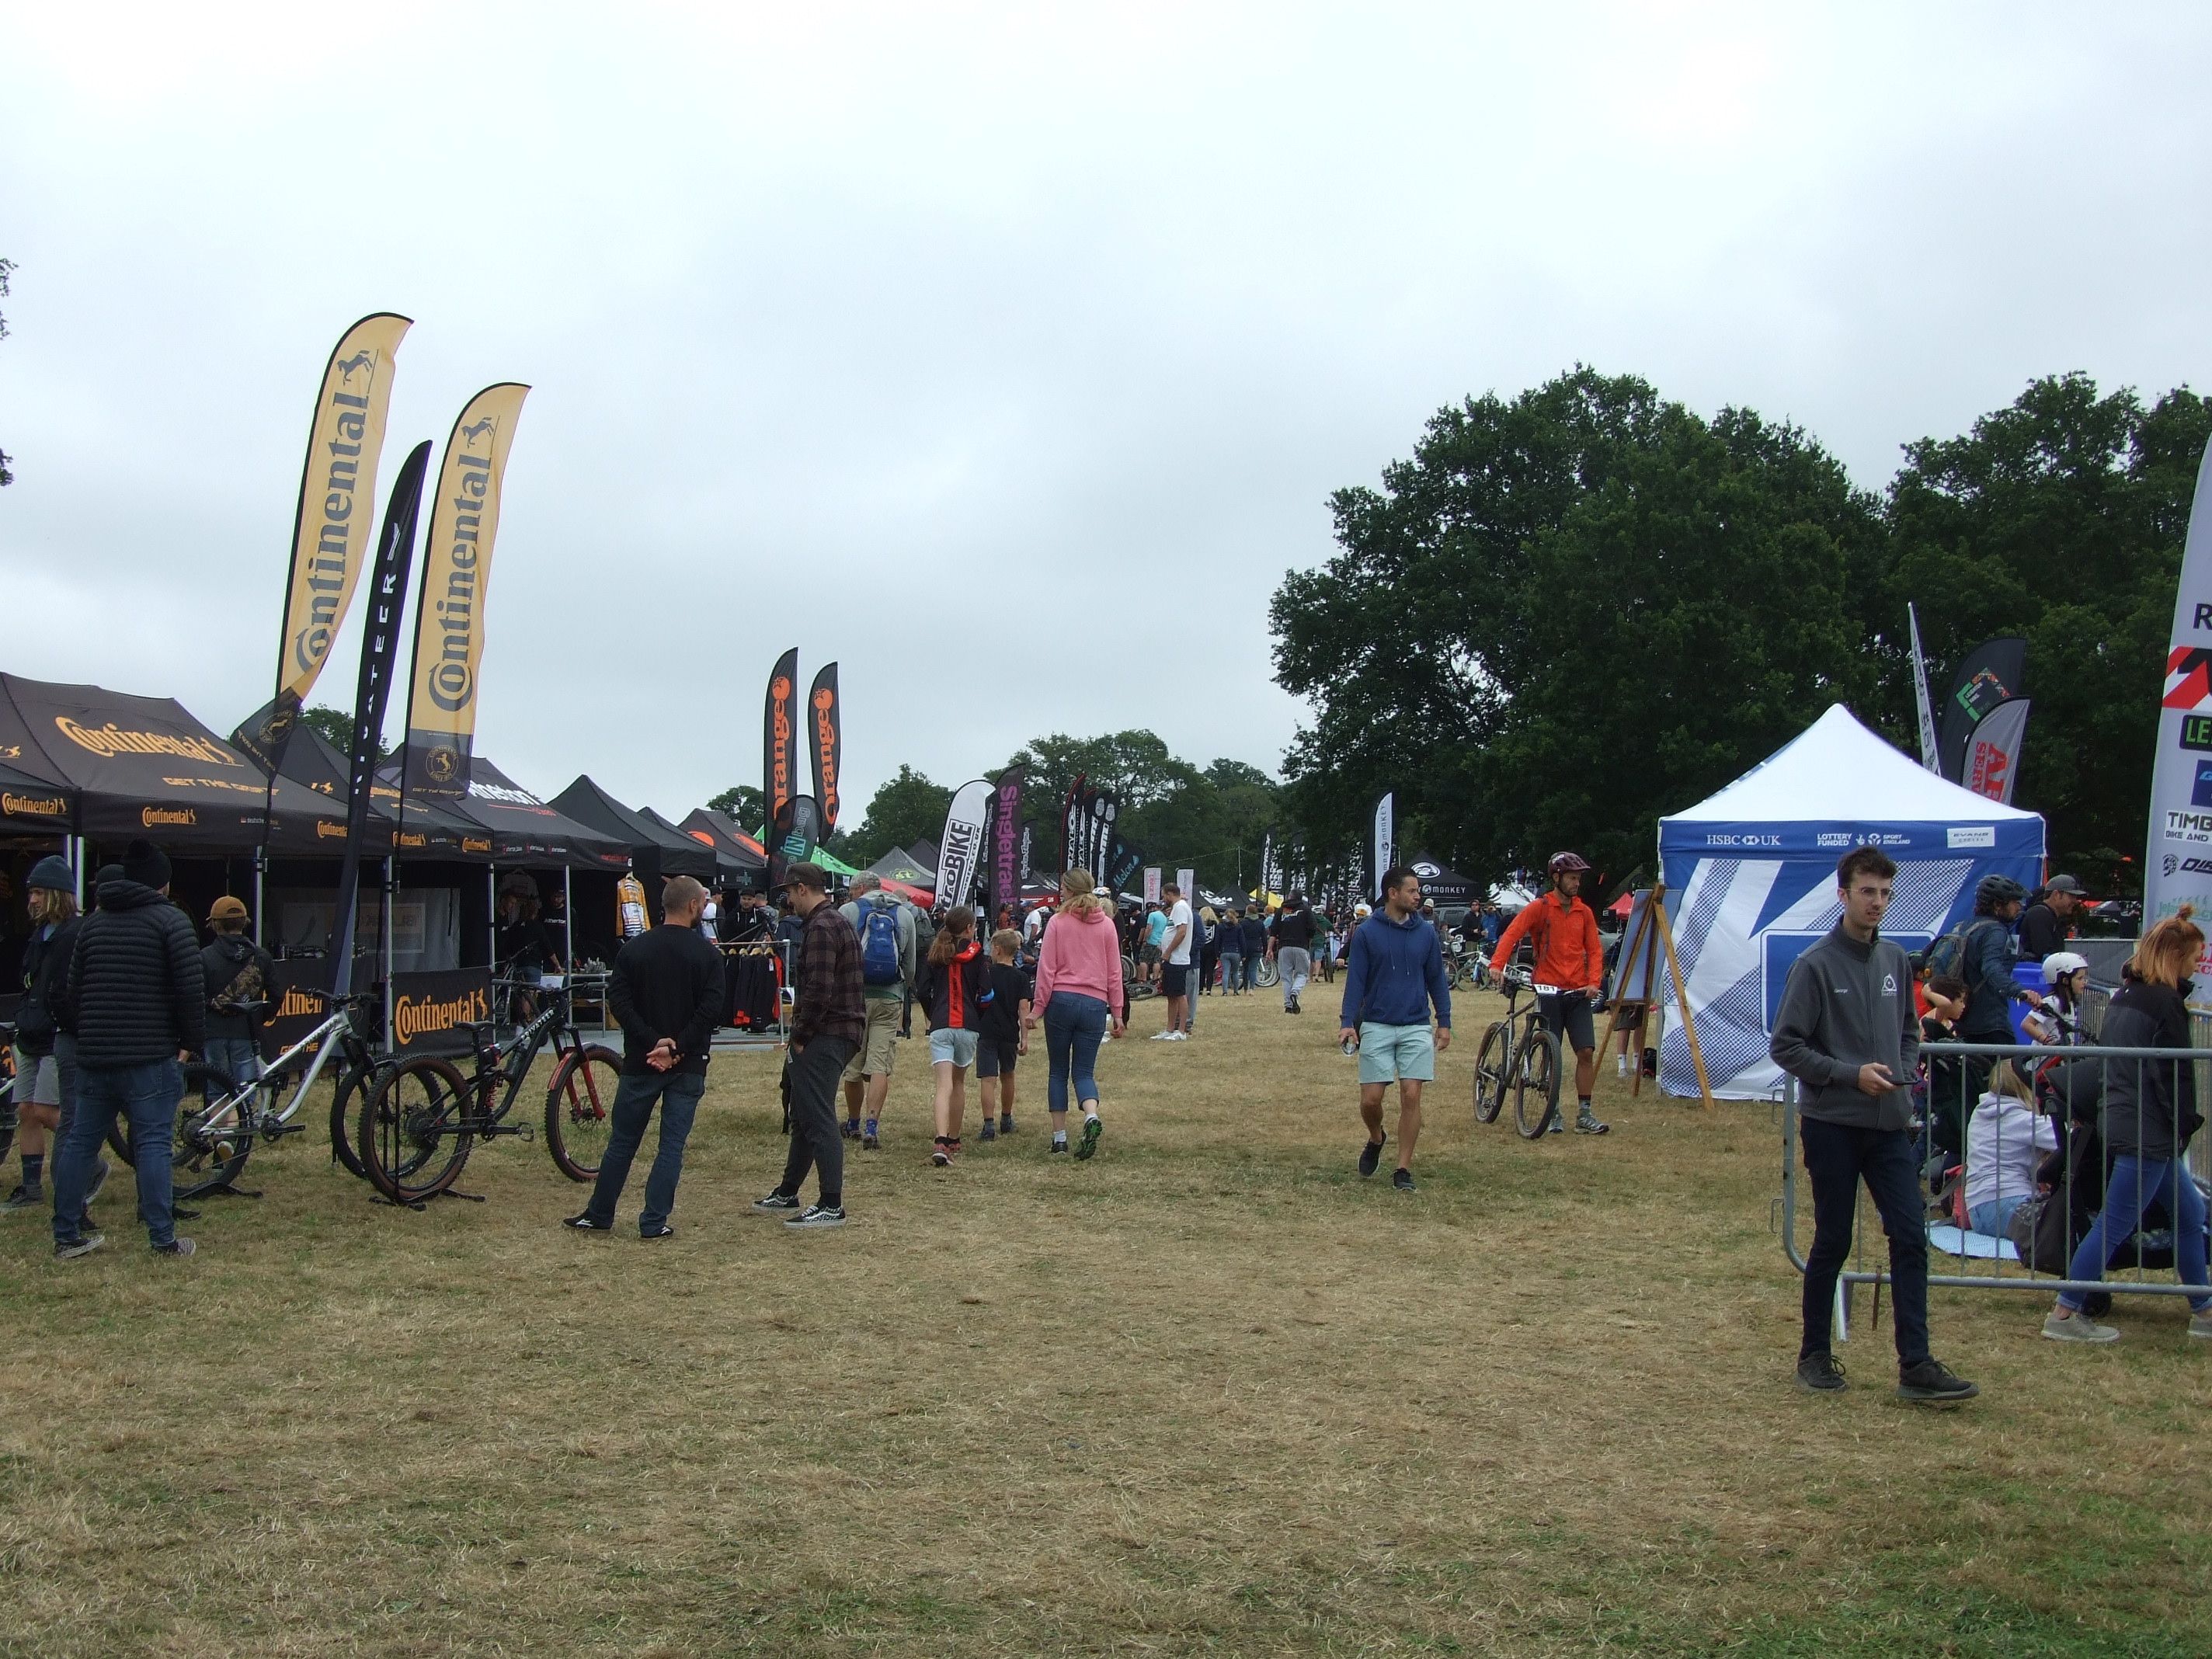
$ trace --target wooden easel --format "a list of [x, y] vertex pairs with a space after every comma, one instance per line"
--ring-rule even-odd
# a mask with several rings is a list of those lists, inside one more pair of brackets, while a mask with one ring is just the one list
[[[1656, 882], [1642, 914], [1636, 918], [1618, 959], [1616, 985], [1638, 984], [1648, 991], [1655, 986], [1658, 953], [1662, 950], [1699, 1088], [1703, 1108], [1712, 1110], [1714, 1103], [1677, 957], [1669, 919], [1664, 904], [1665, 884]], [[1650, 997], [1627, 1003], [1616, 995], [1601, 1054], [1623, 1028], [1641, 1027], [1655, 999]], [[1644, 1073], [1640, 1042], [1631, 1092], [1632, 1097], [1639, 1093]]]

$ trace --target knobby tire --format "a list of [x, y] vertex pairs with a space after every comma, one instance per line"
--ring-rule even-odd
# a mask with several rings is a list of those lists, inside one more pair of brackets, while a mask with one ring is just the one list
[[545, 1134], [548, 1149], [558, 1170], [580, 1184], [595, 1180], [611, 1132], [611, 1110], [620, 1079], [622, 1057], [606, 1046], [591, 1045], [577, 1048], [560, 1062], [549, 1087], [545, 1106]]
[[415, 1204], [449, 1187], [460, 1173], [472, 1147], [473, 1133], [468, 1124], [471, 1111], [469, 1085], [451, 1062], [436, 1056], [417, 1056], [388, 1073], [368, 1094], [361, 1110], [355, 1143], [368, 1176], [380, 1194], [397, 1203]]
[[1493, 1022], [1487, 1029], [1478, 1053], [1474, 1078], [1474, 1110], [1477, 1123], [1486, 1125], [1496, 1121], [1513, 1081], [1510, 1071], [1511, 1025], [1504, 1020]]
[[[185, 1086], [172, 1135], [173, 1200], [181, 1202], [232, 1184], [244, 1169], [255, 1139], [250, 1121], [232, 1126], [213, 1139], [191, 1134], [192, 1123], [207, 1109], [201, 1091], [212, 1081], [218, 1097], [232, 1092], [234, 1085], [203, 1062], [188, 1062], [180, 1067]], [[106, 1139], [110, 1148], [125, 1165], [137, 1167], [126, 1115], [119, 1113], [108, 1124]]]
[[1515, 1116], [1517, 1131], [1526, 1139], [1534, 1139], [1545, 1134], [1557, 1113], [1560, 1077], [1561, 1049], [1557, 1035], [1538, 1025], [1528, 1032], [1522, 1047], [1515, 1082]]

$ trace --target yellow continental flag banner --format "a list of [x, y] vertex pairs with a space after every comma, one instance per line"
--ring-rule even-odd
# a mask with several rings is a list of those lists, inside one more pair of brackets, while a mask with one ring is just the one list
[[505, 465], [527, 386], [501, 382], [477, 393], [457, 419], [441, 465], [422, 563], [407, 721], [405, 791], [410, 796], [459, 798], [467, 792], [483, 634], [483, 607], [498, 524]]

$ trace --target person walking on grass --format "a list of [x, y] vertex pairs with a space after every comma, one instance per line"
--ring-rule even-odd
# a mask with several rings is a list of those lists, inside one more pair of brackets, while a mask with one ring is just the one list
[[1218, 933], [1222, 991], [1225, 996], [1241, 995], [1243, 990], [1243, 906], [1233, 903], [1220, 924]]
[[234, 1090], [252, 1085], [261, 1072], [257, 1032], [261, 1011], [254, 1006], [272, 998], [276, 971], [270, 955], [246, 934], [251, 918], [246, 904], [233, 896], [216, 899], [209, 915], [210, 942], [202, 951], [203, 973], [209, 997], [206, 1062], [212, 1077]]
[[[827, 872], [811, 861], [790, 865], [784, 890], [802, 927], [789, 1043], [790, 1146], [782, 1181], [752, 1207], [763, 1213], [787, 1213], [784, 1224], [797, 1231], [844, 1225], [842, 1146], [836, 1110], [838, 1079], [865, 1039], [866, 1028], [860, 942], [852, 927], [829, 901]], [[817, 1201], [802, 1210], [798, 1195], [811, 1168], [817, 1176]]]
[[1802, 1155], [1814, 1202], [1814, 1237], [1803, 1275], [1801, 1348], [1796, 1375], [1800, 1387], [1816, 1392], [1839, 1392], [1848, 1386], [1843, 1366], [1832, 1356], [1830, 1335], [1835, 1289], [1851, 1243], [1858, 1188], [1863, 1181], [1875, 1202], [1888, 1239], [1899, 1398], [1921, 1403], [1949, 1403], [1974, 1397], [1979, 1391], [1930, 1355], [1928, 1328], [1928, 1250], [1914, 1141], [1911, 1088], [1920, 1049], [1911, 967], [1903, 949], [1880, 936], [1879, 926], [1891, 899], [1896, 866], [1877, 848], [1858, 848], [1843, 855], [1837, 870], [1842, 917], [1834, 930], [1797, 957], [1790, 970], [1769, 1046], [1774, 1062], [1798, 1082]]
[[[80, 924], [72, 867], [59, 857], [48, 855], [33, 865], [25, 884], [31, 929], [21, 958], [21, 993], [15, 1016], [15, 1079], [12, 1108], [19, 1121], [21, 1182], [0, 1205], [0, 1213], [41, 1207], [49, 1199], [45, 1176], [50, 1144], [54, 1149], [58, 1170], [59, 1145], [73, 1116], [76, 1092], [75, 1038], [58, 1025], [58, 1009], [65, 990], [66, 973]], [[85, 1202], [96, 1196], [110, 1170], [106, 1158], [99, 1158], [88, 1183]]]
[[893, 1073], [896, 1037], [917, 966], [917, 938], [913, 909], [882, 889], [880, 878], [865, 871], [851, 879], [848, 901], [839, 910], [860, 941], [866, 1030], [862, 1048], [848, 1066], [842, 1080], [846, 1109], [842, 1133], [870, 1151], [880, 1146], [879, 1125]]
[[1293, 892], [1287, 896], [1273, 925], [1269, 954], [1276, 959], [1285, 1012], [1295, 1015], [1303, 1012], [1299, 999], [1311, 973], [1312, 949], [1318, 935], [1315, 915], [1307, 909], [1302, 893]]
[[[1591, 1105], [1597, 1067], [1593, 1009], [1603, 997], [1603, 951], [1593, 910], [1578, 896], [1589, 864], [1571, 850], [1554, 854], [1547, 864], [1554, 890], [1527, 905], [1505, 929], [1488, 965], [1492, 975], [1502, 975], [1524, 938], [1533, 943], [1536, 957], [1534, 970], [1538, 1009], [1544, 1024], [1576, 1057], [1577, 1129], [1580, 1134], [1603, 1135], [1610, 1127], [1595, 1117]], [[1562, 1133], [1561, 1115], [1553, 1115], [1548, 1132]]]
[[1046, 929], [1036, 978], [1032, 1016], [1025, 1024], [1031, 1030], [1042, 1019], [1046, 1033], [1048, 1069], [1048, 1097], [1051, 1127], [1050, 1154], [1067, 1152], [1066, 1121], [1071, 1086], [1084, 1111], [1084, 1123], [1075, 1157], [1085, 1160], [1094, 1156], [1103, 1131], [1094, 1064], [1100, 1042], [1109, 1033], [1117, 1039], [1126, 1030], [1127, 997], [1111, 911], [1097, 898], [1091, 873], [1079, 867], [1067, 871], [1061, 878], [1062, 907]]
[[[2212, 1340], [2212, 1291], [2208, 1291], [2207, 1205], [2185, 1164], [2189, 1140], [2203, 1120], [2197, 1097], [2194, 1063], [2182, 1060], [2107, 1062], [2101, 1124], [2105, 1152], [2112, 1159], [2103, 1208], [2073, 1255], [2066, 1276], [2078, 1281], [2100, 1280], [2110, 1261], [2123, 1250], [2151, 1205], [2163, 1206], [2172, 1230], [2174, 1272], [2181, 1283], [2195, 1287], [2188, 1331], [2191, 1338]], [[2194, 907], [2185, 904], [2154, 924], [2138, 941], [2105, 1015], [2100, 1042], [2113, 1048], [2185, 1049], [2191, 1046], [2188, 1004], [2191, 973], [2204, 948], [2205, 934], [2193, 921]], [[2042, 1334], [2051, 1340], [2101, 1344], [2118, 1340], [2119, 1330], [2091, 1318], [2081, 1292], [2061, 1291], [2042, 1326]]]
[[1437, 929], [1419, 915], [1419, 879], [1410, 869], [1395, 866], [1383, 873], [1383, 906], [1352, 931], [1350, 940], [1339, 1040], [1358, 1048], [1360, 1085], [1359, 1108], [1368, 1134], [1358, 1162], [1362, 1178], [1373, 1176], [1386, 1144], [1382, 1109], [1386, 1093], [1394, 1081], [1399, 1091], [1399, 1158], [1392, 1184], [1401, 1193], [1416, 1190], [1411, 1168], [1419, 1129], [1423, 1084], [1433, 1080], [1436, 1054], [1449, 1047], [1451, 1020], [1449, 990]]
[[609, 1139], [586, 1207], [563, 1224], [581, 1231], [611, 1231], [617, 1204], [656, 1103], [661, 1111], [659, 1137], [638, 1225], [644, 1239], [665, 1239], [675, 1235], [672, 1212], [686, 1145], [705, 1086], [711, 1040], [725, 1008], [722, 955], [696, 926], [708, 898], [705, 888], [691, 877], [677, 877], [665, 884], [661, 924], [622, 946], [608, 978], [607, 1001], [623, 1033], [623, 1074], [611, 1105]]
[[120, 865], [101, 870], [95, 911], [80, 924], [68, 969], [59, 1023], [76, 1041], [76, 1107], [56, 1159], [53, 1230], [58, 1259], [80, 1258], [101, 1246], [103, 1237], [83, 1227], [82, 1218], [101, 1144], [118, 1113], [128, 1118], [141, 1217], [156, 1255], [185, 1258], [196, 1253], [193, 1240], [175, 1234], [173, 1175], [173, 1136], [183, 1087], [180, 1060], [204, 1048], [207, 1005], [201, 957], [191, 923], [167, 897], [171, 866], [166, 855], [147, 841], [132, 840]]
[[994, 933], [991, 941], [991, 999], [983, 1010], [976, 1065], [981, 1096], [982, 1121], [979, 1139], [985, 1141], [1015, 1133], [1016, 1065], [1018, 1058], [1027, 1053], [1026, 1025], [1032, 1012], [1033, 976], [1018, 963], [1022, 936], [1008, 927]]
[[1186, 1041], [1194, 926], [1191, 907], [1175, 882], [1167, 882], [1162, 889], [1166, 906], [1166, 930], [1161, 943], [1162, 965], [1160, 983], [1166, 1005], [1166, 1028], [1152, 1040]]
[[968, 1074], [975, 1063], [985, 1010], [994, 999], [989, 962], [974, 936], [975, 912], [961, 904], [949, 911], [932, 945], [915, 993], [928, 1021], [931, 1058], [935, 1079], [935, 1135], [931, 1162], [939, 1168], [950, 1166], [960, 1153]]

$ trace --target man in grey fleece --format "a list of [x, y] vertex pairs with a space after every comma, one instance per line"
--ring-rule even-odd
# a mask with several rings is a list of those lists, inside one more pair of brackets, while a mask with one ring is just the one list
[[1927, 1249], [1917, 1161], [1910, 1132], [1911, 1087], [1917, 1065], [1919, 1043], [1911, 968], [1902, 948], [1879, 937], [1879, 925], [1891, 898], [1895, 865], [1876, 848], [1860, 848], [1845, 854], [1837, 866], [1842, 916], [1835, 930], [1798, 957], [1790, 969], [1770, 1043], [1774, 1061], [1799, 1082], [1800, 1136], [1814, 1212], [1814, 1236], [1804, 1276], [1798, 1384], [1808, 1390], [1833, 1393], [1847, 1387], [1843, 1368], [1829, 1351], [1832, 1306], [1839, 1274], [1850, 1252], [1859, 1182], [1864, 1181], [1888, 1235], [1899, 1398], [1944, 1404], [1975, 1396], [1978, 1387], [1956, 1376], [1929, 1353], [1927, 1310]]

